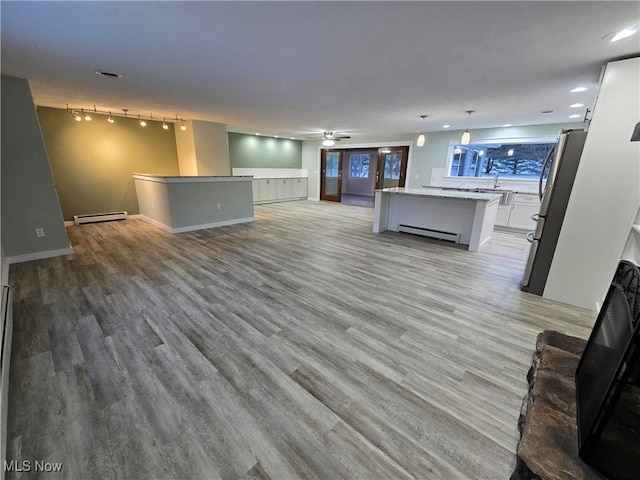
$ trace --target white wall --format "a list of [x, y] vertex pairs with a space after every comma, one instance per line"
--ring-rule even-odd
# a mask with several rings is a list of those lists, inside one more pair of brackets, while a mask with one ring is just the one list
[[231, 169], [229, 156], [228, 137], [226, 129], [226, 125], [218, 123], [208, 122], [194, 120], [191, 122], [195, 143], [195, 148], [198, 176], [231, 176]]
[[174, 127], [176, 143], [180, 174], [182, 176], [198, 176], [198, 171], [196, 157], [195, 143], [193, 131], [193, 126], [191, 121], [185, 121], [186, 130], [181, 130], [180, 126], [176, 123]]
[[640, 204], [640, 142], [629, 142], [635, 125], [640, 119], [640, 57], [607, 64], [583, 153], [568, 206], [543, 297], [586, 308], [599, 308], [605, 295], [621, 255]]
[[185, 176], [231, 176], [227, 130], [225, 124], [193, 120], [185, 121], [186, 130], [182, 130], [178, 124], [175, 125], [175, 133], [180, 175]]

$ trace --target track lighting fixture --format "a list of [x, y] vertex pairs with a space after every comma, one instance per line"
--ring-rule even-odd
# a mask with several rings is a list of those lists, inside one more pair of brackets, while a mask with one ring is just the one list
[[[418, 147], [420, 147], [424, 146], [425, 142], [425, 136], [423, 132], [421, 132], [418, 138], [416, 143]], [[420, 118], [422, 118], [424, 124], [424, 122], [425, 118], [429, 117], [427, 116], [429, 115], [421, 115]]]
[[[471, 137], [468, 129], [468, 127], [462, 135], [460, 143], [463, 145], [468, 145], [470, 142]], [[474, 113], [474, 110], [467, 110], [466, 112], [470, 119], [471, 114]]]
[[[88, 121], [92, 120], [91, 110], [89, 109], [85, 110], [84, 107], [78, 108], [70, 108], [68, 103], [66, 107], [67, 110], [78, 123], [83, 120]], [[97, 110], [94, 104], [93, 111], [96, 114], [105, 115], [108, 122], [113, 124], [115, 122], [114, 117], [118, 116], [121, 117], [128, 118], [129, 109], [122, 109], [122, 113], [113, 113], [111, 110], [107, 111]], [[148, 116], [137, 115], [139, 125], [143, 127], [147, 126], [148, 121], [155, 121], [155, 120], [151, 111]], [[180, 121], [182, 130], [186, 130], [186, 127], [184, 123], [184, 119], [179, 118], [176, 114], [175, 122], [171, 120], [168, 122], [179, 123]], [[163, 117], [162, 126], [163, 130], [168, 130], [169, 126], [166, 120], [166, 117]]]

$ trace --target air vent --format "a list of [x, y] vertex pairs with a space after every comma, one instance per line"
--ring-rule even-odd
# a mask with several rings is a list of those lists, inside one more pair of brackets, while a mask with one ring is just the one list
[[97, 75], [109, 78], [117, 79], [122, 78], [122, 75], [121, 74], [104, 71], [100, 70], [96, 70], [95, 72]]

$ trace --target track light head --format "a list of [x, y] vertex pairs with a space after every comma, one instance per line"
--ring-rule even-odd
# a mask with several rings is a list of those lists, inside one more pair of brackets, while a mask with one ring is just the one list
[[187, 129], [187, 128], [184, 123], [184, 121], [182, 118], [181, 123], [181, 127], [180, 127], [182, 131], [186, 131]]
[[140, 115], [138, 115], [139, 121], [140, 126], [145, 127], [147, 124], [145, 120], [141, 119]]

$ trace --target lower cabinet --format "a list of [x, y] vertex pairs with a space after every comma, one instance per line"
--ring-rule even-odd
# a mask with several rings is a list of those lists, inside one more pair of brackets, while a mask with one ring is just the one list
[[523, 194], [519, 193], [514, 195], [513, 203], [510, 205], [501, 205], [498, 209], [495, 225], [499, 227], [510, 228], [530, 231], [536, 229], [536, 222], [530, 217], [534, 214], [538, 213], [540, 208], [540, 203], [538, 195], [534, 194]]
[[496, 226], [507, 227], [511, 211], [512, 205], [500, 205], [497, 212], [495, 224]]
[[[271, 201], [277, 199], [277, 184], [276, 179], [259, 179], [260, 187], [260, 201]], [[255, 204], [255, 198], [254, 201]]]
[[253, 180], [253, 204], [305, 199], [307, 198], [307, 178], [262, 178]]

